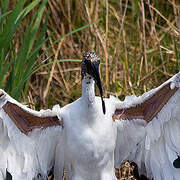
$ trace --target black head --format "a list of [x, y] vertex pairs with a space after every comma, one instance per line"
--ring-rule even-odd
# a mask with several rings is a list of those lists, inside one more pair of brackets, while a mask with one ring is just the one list
[[101, 82], [99, 71], [100, 57], [94, 52], [88, 52], [83, 55], [82, 64], [82, 77], [83, 79], [86, 74], [87, 74], [91, 76], [95, 81], [95, 82], [97, 85], [99, 89], [101, 98], [102, 100], [102, 105], [104, 115], [105, 113], [105, 104], [103, 98], [103, 92]]
[[95, 68], [99, 70], [100, 58], [95, 52], [88, 52], [83, 55], [82, 64], [82, 77], [84, 77], [84, 75], [88, 74], [93, 77], [94, 77], [94, 72], [92, 71], [96, 70], [93, 68], [92, 67], [92, 66], [96, 66], [97, 67]]

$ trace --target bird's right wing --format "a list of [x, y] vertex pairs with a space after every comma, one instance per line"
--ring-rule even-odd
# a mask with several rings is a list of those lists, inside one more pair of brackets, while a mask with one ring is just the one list
[[125, 101], [115, 100], [116, 108], [113, 116], [117, 129], [117, 137], [115, 153], [115, 162], [116, 166], [119, 166], [123, 160], [131, 160], [135, 161], [138, 165], [140, 171], [146, 174], [149, 178], [153, 178], [156, 180], [179, 180], [180, 178], [180, 117], [180, 72], [158, 87], [138, 97], [134, 96], [126, 97]]
[[[46, 110], [36, 111], [32, 110], [21, 104], [15, 100], [2, 90], [0, 90], [0, 152], [1, 156], [0, 161], [0, 179], [4, 180], [6, 177], [6, 170], [13, 176], [13, 180], [25, 180], [46, 179], [48, 171], [50, 171], [54, 164], [55, 156], [55, 150], [58, 143], [63, 145], [63, 126], [62, 121], [60, 115], [60, 108], [58, 105], [54, 106], [52, 110]], [[58, 155], [61, 157], [61, 154]]]

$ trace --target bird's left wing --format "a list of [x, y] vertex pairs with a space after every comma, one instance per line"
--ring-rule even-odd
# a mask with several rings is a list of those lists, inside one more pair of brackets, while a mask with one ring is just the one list
[[180, 72], [160, 86], [138, 97], [134, 96], [127, 96], [124, 102], [114, 99], [115, 109], [113, 117], [117, 126], [117, 136], [115, 154], [115, 166], [119, 166], [122, 161], [127, 160], [131, 160], [135, 161], [138, 165], [140, 172], [146, 174], [149, 178], [154, 177], [155, 180], [163, 180], [180, 179], [180, 159], [179, 157], [180, 153]]
[[61, 142], [62, 136], [62, 129], [63, 127], [59, 112], [60, 112], [60, 108], [58, 105], [54, 106], [52, 110], [47, 110], [35, 111], [21, 104], [15, 100], [2, 90], [0, 90], [0, 152], [1, 156], [0, 161], [0, 179], [5, 179], [6, 171], [10, 172], [14, 180], [18, 180], [47, 179], [47, 171], [51, 170], [54, 162], [56, 144]]

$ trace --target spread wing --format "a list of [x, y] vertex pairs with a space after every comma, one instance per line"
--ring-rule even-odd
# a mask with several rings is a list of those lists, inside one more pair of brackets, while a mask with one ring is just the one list
[[50, 171], [54, 163], [56, 145], [62, 141], [62, 122], [59, 114], [60, 110], [59, 106], [54, 106], [52, 110], [46, 110], [36, 111], [32, 110], [21, 104], [12, 98], [6, 93], [2, 90], [0, 90], [0, 152], [1, 156], [0, 161], [0, 179], [6, 179], [6, 171], [8, 171], [12, 176], [14, 180], [35, 179], [43, 179], [47, 178], [47, 172]]
[[157, 88], [150, 91], [146, 93], [139, 97], [133, 96], [128, 96], [123, 102], [116, 99], [114, 101], [116, 109], [113, 118], [117, 126], [117, 136], [115, 154], [115, 166], [119, 166], [122, 161], [126, 160], [135, 161], [138, 165], [139, 169], [142, 174], [146, 174], [149, 178], [153, 178], [156, 180], [167, 180], [180, 179], [180, 159], [179, 157], [180, 153], [180, 72]]

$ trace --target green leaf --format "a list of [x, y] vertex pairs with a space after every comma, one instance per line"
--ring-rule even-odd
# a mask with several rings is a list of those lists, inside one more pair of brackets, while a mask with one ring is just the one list
[[4, 51], [5, 55], [9, 47], [11, 41], [16, 30], [18, 24], [15, 24], [15, 22], [23, 7], [26, 1], [27, 0], [19, 0], [19, 1], [16, 6], [14, 10], [10, 13], [10, 16], [7, 21], [5, 26], [2, 31], [1, 33], [0, 31], [0, 49], [4, 48]]
[[[43, 38], [44, 34], [46, 31], [45, 25], [44, 28], [40, 34], [39, 39], [35, 42], [36, 37], [38, 32], [41, 21], [44, 11], [45, 6], [47, 2], [47, 0], [46, 0], [42, 2], [39, 8], [32, 19], [30, 27], [28, 28], [27, 29], [24, 40], [23, 40], [21, 48], [20, 48], [16, 58], [13, 77], [14, 79], [13, 84], [14, 88], [16, 85], [16, 88], [12, 90], [11, 95], [16, 98], [18, 99], [20, 96], [21, 89], [23, 88], [25, 81], [23, 81], [24, 78], [29, 71], [31, 71], [32, 68], [36, 60], [36, 58], [35, 56], [41, 46], [38, 45], [43, 43]], [[31, 53], [33, 47], [35, 47], [36, 51], [32, 56]]]
[[31, 3], [21, 11], [17, 18], [15, 23], [17, 23], [21, 21], [28, 13], [32, 11], [33, 8], [41, 2], [41, 0], [35, 0]]

